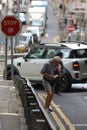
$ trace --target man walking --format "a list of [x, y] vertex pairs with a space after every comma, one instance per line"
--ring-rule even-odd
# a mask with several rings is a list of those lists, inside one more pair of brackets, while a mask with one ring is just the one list
[[41, 73], [43, 76], [43, 84], [45, 88], [46, 92], [47, 90], [47, 95], [45, 103], [45, 108], [49, 110], [50, 111], [52, 111], [49, 107], [51, 103], [54, 91], [54, 86], [55, 80], [58, 76], [59, 75], [54, 75], [54, 70], [55, 66], [58, 66], [61, 62], [61, 60], [59, 56], [55, 56], [54, 58], [45, 63], [41, 71]]

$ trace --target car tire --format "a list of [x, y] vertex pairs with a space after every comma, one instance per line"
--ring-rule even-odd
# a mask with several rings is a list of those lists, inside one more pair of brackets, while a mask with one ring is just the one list
[[7, 79], [6, 79], [5, 74], [5, 68], [3, 74], [3, 79], [4, 79], [7, 80], [11, 80], [11, 70], [7, 70]]
[[[8, 70], [7, 71], [7, 79], [6, 80], [12, 80], [11, 73], [11, 69], [10, 69]], [[16, 72], [18, 71], [14, 69], [14, 77], [16, 75], [21, 76]], [[5, 79], [5, 69], [3, 73], [3, 78]]]
[[58, 87], [58, 90], [62, 92], [66, 92], [70, 91], [71, 87], [71, 84], [69, 79], [66, 73], [65, 75], [64, 73], [63, 77], [64, 81], [63, 81], [61, 86]]

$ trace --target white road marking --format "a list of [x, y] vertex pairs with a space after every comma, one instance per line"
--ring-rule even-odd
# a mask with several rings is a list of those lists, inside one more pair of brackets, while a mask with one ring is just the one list
[[87, 127], [87, 124], [73, 124], [74, 126], [81, 127], [81, 126], [84, 127], [84, 126]]

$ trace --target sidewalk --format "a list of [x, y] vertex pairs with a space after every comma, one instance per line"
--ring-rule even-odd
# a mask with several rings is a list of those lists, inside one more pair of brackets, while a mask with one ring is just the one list
[[20, 96], [17, 96], [15, 87], [14, 86], [12, 81], [0, 80], [0, 130], [27, 130], [27, 128], [26, 121], [24, 117], [24, 113], [20, 98], [18, 97]]

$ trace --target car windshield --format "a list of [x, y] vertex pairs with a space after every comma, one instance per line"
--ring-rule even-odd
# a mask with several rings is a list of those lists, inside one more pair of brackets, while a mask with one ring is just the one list
[[27, 56], [27, 58], [31, 58], [35, 59], [40, 58], [49, 58], [53, 57], [53, 56], [57, 50], [57, 48], [51, 48], [41, 47], [37, 47], [32, 50], [31, 51]]
[[28, 30], [26, 31], [33, 34], [37, 34], [37, 30]]
[[29, 40], [30, 36], [26, 36], [20, 35], [17, 39], [18, 43], [22, 42], [20, 41], [24, 42]]
[[60, 48], [62, 47], [58, 47], [54, 46], [55, 47], [50, 46], [52, 47], [48, 46], [50, 47], [46, 46], [48, 47], [44, 46], [46, 47], [42, 46], [43, 47], [39, 46], [35, 48], [30, 51], [30, 53], [27, 53], [29, 54], [25, 57], [31, 59], [31, 58], [34, 59], [42, 58], [43, 59], [49, 59], [54, 57], [58, 52], [59, 51], [60, 53], [60, 50], [63, 54], [63, 58], [65, 59], [70, 58], [84, 58], [85, 57], [86, 59], [87, 55], [87, 49], [70, 50], [72, 49], [65, 47]]
[[64, 48], [66, 49], [61, 48], [63, 49], [55, 47], [45, 47], [41, 46], [43, 47], [37, 47], [32, 50], [31, 51], [27, 56], [27, 58], [31, 58], [35, 59], [39, 58], [43, 58], [47, 59], [48, 57], [48, 59], [54, 57], [58, 51], [62, 51], [64, 55], [64, 58], [68, 58], [70, 53], [70, 49]]
[[43, 21], [41, 20], [34, 20], [30, 22], [31, 26], [42, 26], [43, 25]]

